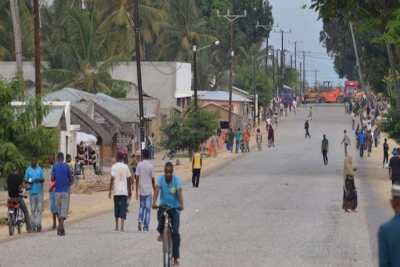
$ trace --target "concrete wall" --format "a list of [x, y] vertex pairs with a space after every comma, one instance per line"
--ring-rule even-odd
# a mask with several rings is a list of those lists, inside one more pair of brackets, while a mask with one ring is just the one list
[[[142, 78], [143, 91], [152, 97], [160, 99], [160, 107], [161, 111], [168, 110], [176, 104], [175, 91], [191, 91], [191, 64], [187, 63], [173, 62], [141, 62]], [[137, 84], [136, 62], [132, 62], [128, 64], [122, 64], [114, 69], [112, 72], [112, 78], [119, 79], [130, 81]], [[127, 98], [133, 98], [137, 97], [136, 92], [132, 92], [127, 95]]]

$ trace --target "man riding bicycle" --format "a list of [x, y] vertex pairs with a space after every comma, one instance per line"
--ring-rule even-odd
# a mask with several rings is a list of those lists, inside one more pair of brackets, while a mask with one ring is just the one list
[[[157, 216], [159, 223], [157, 229], [160, 234], [158, 241], [162, 242], [162, 234], [164, 229], [165, 223], [165, 218], [161, 215], [166, 209], [171, 220], [172, 230], [172, 256], [174, 259], [173, 266], [179, 266], [179, 258], [180, 236], [179, 232], [180, 218], [180, 211], [184, 210], [182, 191], [182, 185], [181, 178], [178, 176], [173, 174], [173, 164], [170, 162], [166, 162], [164, 169], [164, 174], [159, 176], [156, 183], [153, 199], [152, 209], [158, 209]], [[160, 192], [160, 207], [157, 206], [157, 199]]]

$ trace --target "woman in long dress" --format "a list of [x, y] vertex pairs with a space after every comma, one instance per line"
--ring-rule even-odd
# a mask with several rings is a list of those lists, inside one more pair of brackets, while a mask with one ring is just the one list
[[357, 194], [354, 180], [354, 176], [357, 169], [358, 168], [353, 168], [352, 163], [352, 157], [350, 156], [346, 156], [344, 163], [344, 179], [343, 192], [343, 203], [342, 207], [346, 213], [350, 209], [351, 211], [356, 212], [357, 204]]
[[269, 124], [268, 133], [268, 147], [269, 147], [273, 146], [274, 148], [274, 131], [271, 124], [270, 126]]

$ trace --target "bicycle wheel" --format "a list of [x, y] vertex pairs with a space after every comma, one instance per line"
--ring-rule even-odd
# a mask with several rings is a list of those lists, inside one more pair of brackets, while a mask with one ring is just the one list
[[172, 234], [171, 230], [169, 226], [165, 226], [163, 233], [163, 266], [166, 267], [171, 267], [172, 265]]
[[15, 224], [15, 214], [11, 214], [13, 215], [9, 215], [8, 220], [9, 231], [9, 235], [12, 236], [14, 234]]

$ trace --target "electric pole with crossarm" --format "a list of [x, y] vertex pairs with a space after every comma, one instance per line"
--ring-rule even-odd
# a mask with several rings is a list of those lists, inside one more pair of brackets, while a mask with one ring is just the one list
[[229, 102], [228, 113], [229, 111], [228, 120], [228, 129], [232, 128], [231, 120], [232, 106], [232, 76], [233, 58], [234, 54], [233, 47], [233, 22], [240, 18], [248, 16], [246, 10], [244, 11], [244, 15], [234, 15], [230, 14], [230, 11], [228, 10], [226, 15], [220, 15], [219, 10], [217, 10], [217, 15], [218, 17], [222, 17], [226, 19], [230, 22], [230, 66], [229, 87]]

